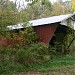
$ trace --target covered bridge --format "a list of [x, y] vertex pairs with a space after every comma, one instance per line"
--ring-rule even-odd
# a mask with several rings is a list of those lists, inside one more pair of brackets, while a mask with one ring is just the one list
[[[55, 42], [60, 42], [63, 38], [65, 35], [67, 31], [67, 29], [72, 28], [74, 28], [75, 22], [75, 13], [71, 14], [63, 15], [56, 16], [45, 18], [34, 20], [28, 22], [33, 24], [32, 25], [34, 29], [34, 30], [39, 38], [41, 42], [52, 45], [53, 47], [54, 43], [52, 42], [57, 41]], [[23, 29], [24, 27], [23, 28], [23, 23], [15, 25], [11, 26], [13, 25], [7, 27], [10, 29], [11, 30], [19, 29]]]

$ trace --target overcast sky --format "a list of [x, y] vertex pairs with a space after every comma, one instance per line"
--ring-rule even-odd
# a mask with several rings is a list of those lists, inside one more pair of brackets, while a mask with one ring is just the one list
[[[55, 2], [57, 0], [50, 0], [51, 2]], [[24, 0], [16, 0], [19, 1], [26, 1]], [[62, 0], [65, 1], [70, 1], [68, 0]], [[9, 0], [12, 1], [16, 1], [14, 0]]]
[[[16, 1], [17, 3], [17, 7], [19, 4], [20, 1], [20, 5], [22, 8], [27, 5], [27, 2], [24, 1], [26, 0], [9, 0], [15, 2]], [[58, 0], [49, 0], [53, 3], [57, 1]], [[62, 0], [65, 1], [71, 1], [69, 0]]]
[[[20, 1], [22, 3], [26, 2], [24, 1], [26, 0], [17, 0], [18, 3]], [[58, 1], [56, 0], [50, 0], [52, 3]], [[16, 0], [9, 0], [14, 2]], [[68, 0], [62, 0], [65, 1], [70, 1]]]
[[[52, 3], [58, 1], [56, 0], [50, 0]], [[70, 1], [68, 0], [62, 0], [65, 1]]]

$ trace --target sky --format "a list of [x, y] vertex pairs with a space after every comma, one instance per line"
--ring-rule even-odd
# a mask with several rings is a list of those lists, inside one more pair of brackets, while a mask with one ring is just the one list
[[[55, 0], [50, 0], [52, 3], [57, 1]], [[16, 0], [19, 1], [26, 1], [24, 0]], [[68, 0], [62, 0], [65, 1], [70, 1]], [[9, 0], [12, 1], [16, 1], [14, 0]]]
[[[52, 3], [58, 1], [56, 0], [50, 0]], [[63, 0], [63, 2], [66, 1], [70, 1], [68, 0]]]
[[[16, 1], [18, 2], [16, 3], [21, 2], [22, 6], [24, 4], [28, 4], [24, 1], [26, 0], [9, 0], [14, 2]], [[49, 0], [53, 3], [57, 1], [58, 0]], [[65, 1], [70, 1], [68, 0], [62, 0]]]
[[[9, 0], [15, 2], [16, 1], [17, 5], [17, 9], [20, 4], [21, 8], [25, 8], [27, 4], [27, 2], [25, 2], [25, 0]], [[49, 0], [53, 3], [57, 1], [58, 0]], [[63, 2], [66, 1], [70, 1], [68, 0], [63, 0]]]

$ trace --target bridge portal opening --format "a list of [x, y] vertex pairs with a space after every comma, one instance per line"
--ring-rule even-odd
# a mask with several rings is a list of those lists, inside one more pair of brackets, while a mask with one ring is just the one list
[[58, 52], [63, 51], [63, 40], [66, 34], [67, 34], [67, 30], [69, 29], [67, 26], [63, 25], [58, 25], [57, 29], [56, 30], [49, 43], [50, 46], [55, 47], [57, 44], [57, 50]]

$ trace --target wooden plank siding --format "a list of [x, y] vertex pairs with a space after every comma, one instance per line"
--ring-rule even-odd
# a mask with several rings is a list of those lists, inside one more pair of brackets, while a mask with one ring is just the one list
[[10, 45], [10, 40], [5, 37], [1, 36], [0, 37], [0, 47], [5, 47], [9, 45]]
[[[56, 24], [43, 25], [35, 26], [33, 28], [40, 40], [42, 42], [46, 44], [48, 44], [50, 41], [56, 30], [58, 25], [58, 23], [54, 23]], [[3, 46], [7, 46], [12, 44], [11, 40], [6, 38], [2, 36], [0, 38], [0, 47]], [[17, 42], [13, 44], [15, 45], [15, 44], [20, 42], [20, 39], [18, 42], [16, 41], [13, 42]]]
[[34, 30], [39, 38], [41, 42], [48, 44], [54, 34], [54, 32], [55, 32], [58, 25], [58, 23], [54, 23], [56, 24], [45, 25], [41, 26], [42, 25], [34, 27], [33, 26]]

